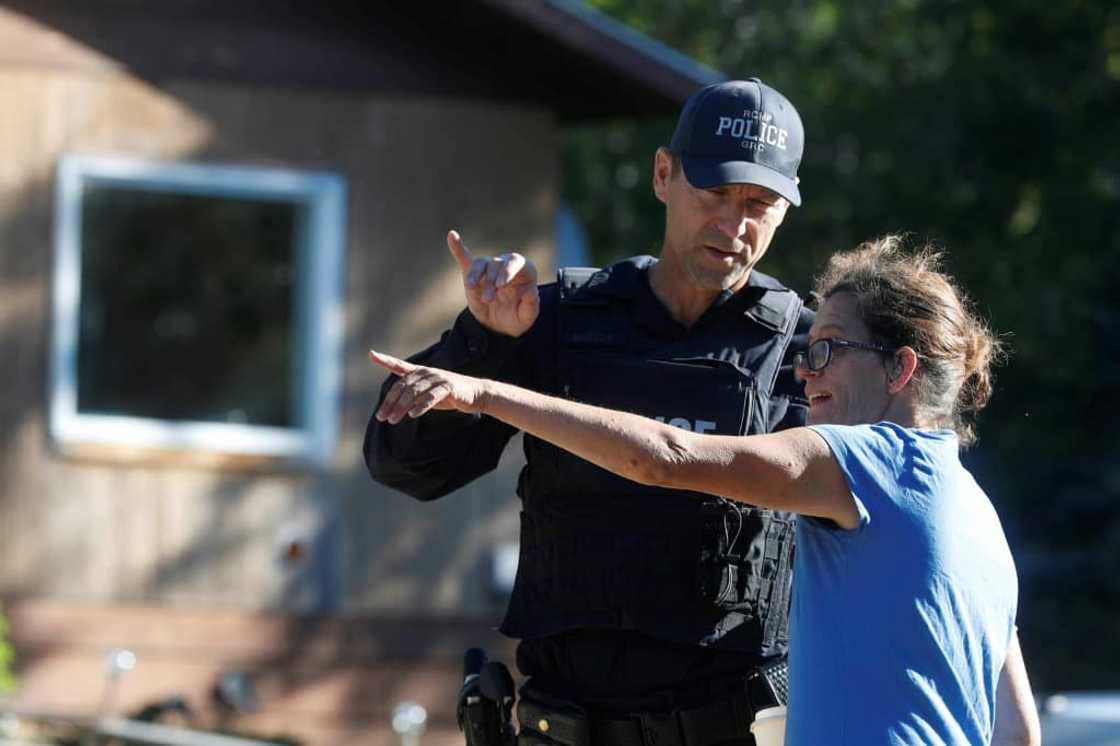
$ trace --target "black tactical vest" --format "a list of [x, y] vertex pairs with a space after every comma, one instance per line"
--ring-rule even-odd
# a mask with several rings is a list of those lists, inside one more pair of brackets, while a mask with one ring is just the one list
[[[677, 642], [725, 647], [768, 655], [784, 652], [792, 573], [793, 517], [691, 492], [646, 487], [612, 474], [545, 442], [526, 436], [527, 465], [518, 488], [522, 499], [520, 565], [502, 632], [529, 640], [576, 628], [600, 627], [630, 630]], [[633, 412], [699, 432], [738, 434], [768, 432], [769, 398], [802, 305], [798, 296], [764, 275], [753, 273], [746, 310], [670, 340], [634, 321], [635, 304], [627, 301], [653, 259], [630, 259], [603, 270], [563, 269], [560, 276], [558, 381], [561, 395], [574, 400]]]

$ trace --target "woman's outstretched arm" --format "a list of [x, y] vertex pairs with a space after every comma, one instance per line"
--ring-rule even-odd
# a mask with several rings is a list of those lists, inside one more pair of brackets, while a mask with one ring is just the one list
[[370, 360], [400, 377], [375, 415], [390, 424], [436, 409], [451, 409], [494, 417], [571, 452], [603, 468], [640, 483], [724, 496], [754, 505], [832, 519], [842, 527], [855, 527], [859, 516], [843, 476], [824, 439], [809, 429], [799, 428], [772, 434], [745, 437], [696, 434], [637, 415], [573, 402], [506, 384], [420, 366], [371, 350]]

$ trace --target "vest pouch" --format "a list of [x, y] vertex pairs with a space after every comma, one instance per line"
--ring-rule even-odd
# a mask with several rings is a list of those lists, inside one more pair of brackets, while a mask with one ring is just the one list
[[697, 568], [698, 592], [701, 598], [721, 609], [755, 615], [777, 611], [784, 618], [788, 605], [794, 527], [792, 514], [771, 511], [722, 499], [713, 499], [701, 505], [701, 546]]
[[700, 598], [722, 609], [733, 609], [752, 612], [755, 600], [747, 585], [748, 578], [752, 575], [750, 567], [746, 566], [751, 548], [748, 537], [758, 536], [763, 530], [763, 515], [759, 510], [735, 504], [723, 499], [707, 500], [701, 507], [701, 548], [698, 560], [697, 589]]
[[517, 742], [519, 746], [550, 746], [554, 743], [558, 746], [592, 746], [590, 720], [586, 712], [574, 703], [557, 701], [553, 698], [543, 698], [524, 687], [519, 695], [516, 707], [520, 729]]

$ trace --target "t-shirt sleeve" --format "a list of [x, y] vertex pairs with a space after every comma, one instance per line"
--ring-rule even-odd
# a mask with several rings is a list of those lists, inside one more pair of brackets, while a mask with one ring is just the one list
[[898, 466], [900, 459], [895, 456], [901, 447], [892, 428], [868, 425], [851, 426], [835, 425], [815, 425], [810, 428], [823, 438], [829, 447], [849, 487], [859, 514], [859, 523], [856, 528], [849, 530], [840, 529], [830, 522], [825, 522], [838, 532], [851, 535], [859, 533], [874, 520], [877, 513], [893, 502], [898, 482]]

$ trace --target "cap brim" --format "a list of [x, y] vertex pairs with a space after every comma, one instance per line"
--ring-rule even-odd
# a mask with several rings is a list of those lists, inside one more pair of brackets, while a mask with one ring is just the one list
[[682, 156], [681, 160], [687, 180], [692, 186], [703, 189], [732, 184], [754, 184], [767, 188], [783, 197], [796, 207], [801, 205], [801, 197], [797, 183], [769, 167], [746, 161], [729, 161]]

